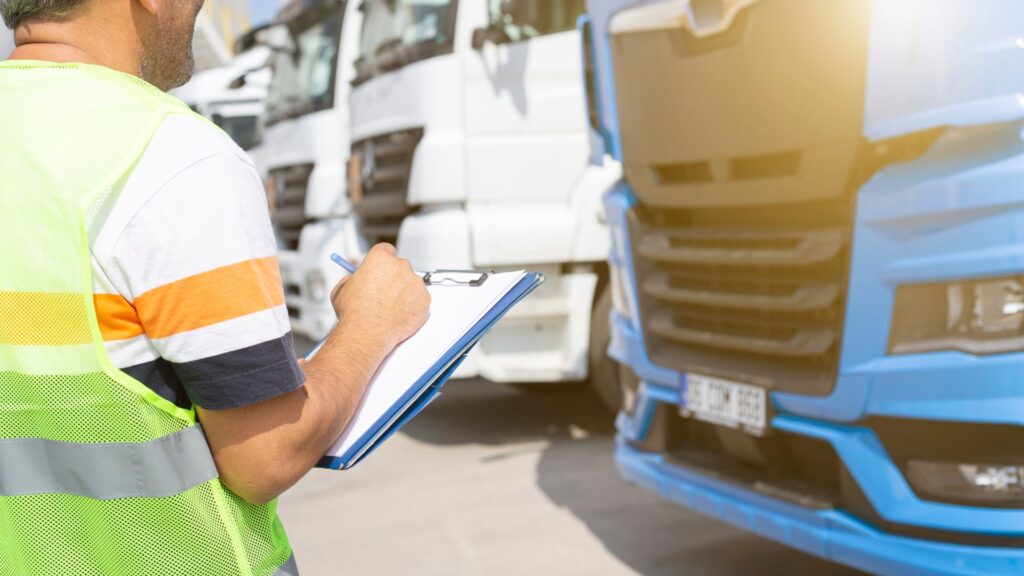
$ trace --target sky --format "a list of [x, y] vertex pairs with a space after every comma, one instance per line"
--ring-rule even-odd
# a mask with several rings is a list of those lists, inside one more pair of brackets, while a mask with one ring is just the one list
[[280, 5], [280, 0], [251, 0], [252, 22], [254, 26], [270, 21]]

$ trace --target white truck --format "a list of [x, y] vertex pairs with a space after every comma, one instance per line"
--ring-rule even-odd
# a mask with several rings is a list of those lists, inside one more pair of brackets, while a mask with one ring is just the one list
[[332, 250], [357, 261], [374, 242], [390, 241], [418, 268], [531, 269], [545, 272], [549, 281], [485, 337], [456, 375], [538, 387], [590, 379], [612, 407], [619, 401], [618, 372], [606, 357], [609, 303], [605, 277], [608, 236], [601, 220], [601, 193], [621, 176], [618, 164], [588, 165], [591, 137], [584, 106], [582, 57], [575, 19], [583, 10], [583, 1], [353, 0], [345, 4], [307, 1], [305, 10], [286, 7], [279, 20], [287, 23], [290, 41], [275, 47], [274, 76], [269, 97], [264, 143], [253, 152], [266, 176], [288, 306], [295, 332], [318, 340], [335, 323], [327, 292], [342, 273], [327, 258]]
[[239, 41], [236, 57], [227, 65], [198, 73], [185, 85], [170, 92], [199, 113], [210, 119], [224, 130], [244, 149], [249, 150], [257, 144], [260, 138], [259, 123], [265, 111], [265, 104], [272, 75], [269, 64], [272, 51], [268, 46], [260, 45], [257, 36], [273, 34], [273, 30], [265, 28], [252, 31]]
[[577, 20], [584, 9], [583, 0], [364, 0], [361, 5], [364, 20], [350, 101], [351, 139], [348, 192], [363, 247], [382, 241], [396, 242], [400, 255], [411, 260], [416, 268], [512, 269], [527, 268], [545, 272], [548, 282], [489, 333], [465, 362], [456, 376], [480, 376], [492, 381], [536, 385], [590, 380], [603, 399], [614, 408], [620, 400], [619, 372], [607, 357], [609, 306], [606, 265], [609, 243], [601, 213], [601, 194], [621, 176], [620, 166], [610, 160], [598, 165], [588, 163], [592, 132], [585, 109], [584, 74]]

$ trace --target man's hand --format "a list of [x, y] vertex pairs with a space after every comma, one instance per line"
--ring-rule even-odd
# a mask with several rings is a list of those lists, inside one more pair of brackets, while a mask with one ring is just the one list
[[333, 291], [332, 300], [340, 325], [357, 328], [362, 337], [380, 342], [384, 347], [393, 348], [416, 332], [426, 320], [429, 312], [430, 297], [420, 276], [414, 273], [410, 263], [406, 260], [397, 258], [395, 248], [388, 244], [378, 244], [370, 250], [359, 269], [352, 276], [344, 278]]
[[265, 402], [242, 408], [219, 411], [197, 410], [224, 484], [245, 500], [259, 504], [273, 499], [305, 475], [339, 436], [354, 413], [370, 380], [382, 362], [396, 346], [416, 332], [428, 318], [430, 298], [423, 282], [407, 261], [397, 258], [394, 247], [382, 244], [374, 247], [356, 272], [342, 281], [332, 292], [332, 301], [339, 318], [339, 324], [315, 358], [301, 365], [307, 376], [306, 387]]

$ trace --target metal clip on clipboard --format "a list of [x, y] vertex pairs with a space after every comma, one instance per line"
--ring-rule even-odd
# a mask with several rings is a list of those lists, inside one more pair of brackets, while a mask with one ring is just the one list
[[424, 275], [423, 280], [427, 286], [436, 286], [449, 285], [477, 287], [484, 284], [492, 272], [465, 270], [435, 270]]

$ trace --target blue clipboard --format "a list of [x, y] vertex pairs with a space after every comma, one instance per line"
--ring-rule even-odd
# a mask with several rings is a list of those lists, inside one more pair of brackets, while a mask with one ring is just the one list
[[324, 457], [317, 463], [317, 467], [344, 470], [353, 466], [374, 450], [424, 409], [438, 395], [443, 384], [451, 377], [470, 351], [489, 329], [496, 323], [514, 306], [545, 281], [544, 276], [538, 273], [530, 273], [525, 276], [510, 290], [403, 395], [387, 412], [342, 455], [333, 457]]

